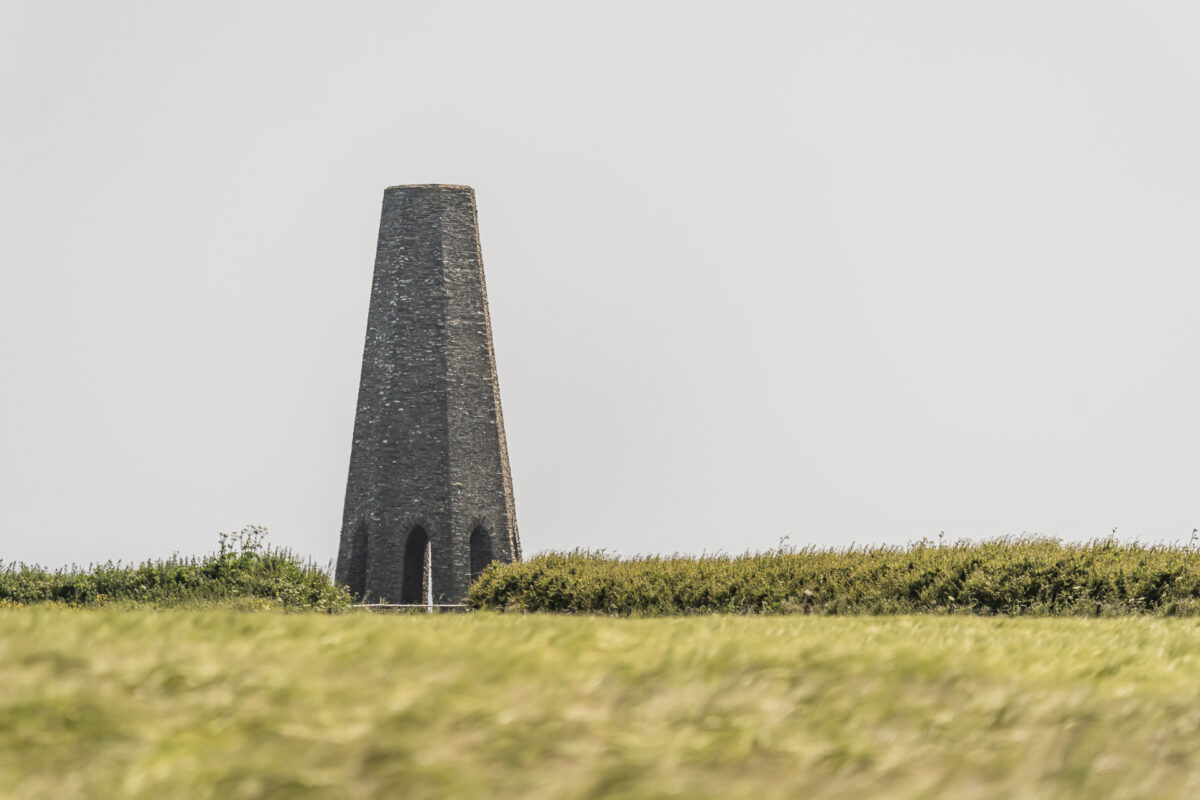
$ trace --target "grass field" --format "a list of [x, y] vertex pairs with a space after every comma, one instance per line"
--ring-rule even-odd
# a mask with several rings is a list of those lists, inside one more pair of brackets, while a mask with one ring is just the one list
[[1195, 797], [1200, 790], [1200, 620], [1141, 617], [1113, 618], [722, 616], [642, 619], [486, 614], [426, 616], [177, 610], [80, 610], [45, 605], [0, 610], [0, 798], [510, 798], [1085, 797]]

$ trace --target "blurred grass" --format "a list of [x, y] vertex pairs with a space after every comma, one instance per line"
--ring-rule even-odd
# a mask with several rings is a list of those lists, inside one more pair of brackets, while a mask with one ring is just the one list
[[220, 610], [122, 611], [37, 606], [0, 610], [0, 798], [657, 798], [1194, 797], [1200, 787], [1200, 622], [1191, 619], [1117, 618], [722, 616], [644, 619], [506, 614], [416, 615], [240, 613]]
[[1200, 614], [1200, 552], [1193, 546], [1151, 546], [1104, 540], [1072, 545], [1045, 538], [1011, 538], [980, 542], [960, 542], [943, 546], [926, 540], [906, 547], [862, 547], [843, 550], [789, 549], [737, 556], [644, 556], [624, 559], [598, 552], [547, 553], [522, 563], [490, 566], [472, 588], [467, 602], [477, 608], [626, 615], [666, 615], [708, 613], [898, 614], [937, 613], [1103, 616]]

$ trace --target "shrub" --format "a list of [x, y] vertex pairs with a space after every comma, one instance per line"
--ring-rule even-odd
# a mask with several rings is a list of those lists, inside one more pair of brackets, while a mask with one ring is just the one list
[[332, 583], [329, 574], [311, 562], [303, 562], [288, 550], [265, 546], [266, 528], [249, 526], [234, 534], [221, 533], [217, 552], [200, 558], [174, 556], [166, 560], [148, 561], [137, 566], [108, 562], [83, 569], [74, 567], [51, 571], [35, 565], [0, 565], [0, 605], [23, 605], [54, 602], [75, 606], [94, 606], [114, 603], [157, 606], [217, 605], [272, 606], [295, 609], [341, 609], [350, 606], [349, 594]]
[[727, 613], [889, 614], [942, 613], [1069, 615], [1200, 614], [1200, 555], [1192, 547], [1127, 545], [1109, 539], [1074, 545], [1047, 538], [1008, 538], [977, 543], [963, 542], [941, 547], [927, 540], [904, 547], [865, 547], [842, 550], [788, 549], [737, 556], [646, 556], [624, 559], [597, 552], [547, 553], [522, 563], [490, 566], [472, 588], [466, 602], [476, 608], [628, 615]]

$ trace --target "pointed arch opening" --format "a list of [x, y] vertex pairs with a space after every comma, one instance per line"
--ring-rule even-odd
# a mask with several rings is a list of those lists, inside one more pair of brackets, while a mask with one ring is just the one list
[[494, 560], [491, 536], [483, 526], [476, 526], [470, 536], [470, 559], [471, 581], [473, 584], [485, 568]]
[[405, 544], [404, 569], [400, 602], [404, 604], [420, 604], [425, 602], [427, 589], [426, 577], [429, 573], [428, 564], [430, 553], [428, 535], [422, 527], [416, 526], [410, 530]]

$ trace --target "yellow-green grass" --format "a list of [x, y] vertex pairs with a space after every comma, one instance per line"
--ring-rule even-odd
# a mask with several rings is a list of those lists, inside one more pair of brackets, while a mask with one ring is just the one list
[[216, 610], [122, 611], [38, 607], [0, 610], [0, 798], [656, 798], [1195, 797], [1200, 790], [1200, 621], [1176, 618], [1066, 618], [727, 616], [640, 619], [527, 615], [411, 615], [254, 613]]

